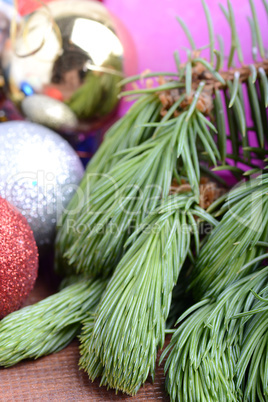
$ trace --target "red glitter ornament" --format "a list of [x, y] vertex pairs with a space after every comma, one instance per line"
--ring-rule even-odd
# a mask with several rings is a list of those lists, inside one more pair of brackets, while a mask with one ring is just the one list
[[19, 309], [33, 287], [37, 277], [38, 263], [38, 251], [31, 228], [24, 217], [17, 211], [5, 200], [0, 197], [0, 319], [12, 312]]

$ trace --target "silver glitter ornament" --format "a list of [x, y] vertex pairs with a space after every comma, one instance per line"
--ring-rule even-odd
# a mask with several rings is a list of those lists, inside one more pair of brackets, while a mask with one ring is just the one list
[[33, 231], [38, 246], [52, 243], [55, 231], [56, 223], [78, 187], [84, 171], [81, 161], [67, 141], [49, 129], [34, 123], [13, 121], [0, 124], [0, 196], [6, 199], [20, 211], [27, 219]]

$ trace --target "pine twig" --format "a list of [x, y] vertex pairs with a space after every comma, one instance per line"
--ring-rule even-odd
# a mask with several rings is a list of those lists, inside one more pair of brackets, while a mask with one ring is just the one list
[[[177, 321], [178, 327], [172, 337], [171, 341], [162, 354], [160, 362], [169, 354], [165, 364], [166, 382], [166, 387], [172, 401], [177, 401], [189, 399], [200, 401], [204, 400], [234, 402], [245, 400], [251, 395], [253, 401], [260, 394], [257, 390], [260, 385], [265, 392], [261, 395], [266, 395], [268, 375], [264, 365], [260, 363], [260, 358], [265, 362], [266, 356], [261, 347], [264, 335], [267, 344], [267, 305], [261, 309], [262, 302], [257, 302], [251, 290], [258, 292], [267, 292], [267, 282], [268, 266], [260, 271], [249, 275], [226, 288], [215, 300], [205, 299], [189, 308]], [[256, 315], [250, 322], [248, 316], [253, 316], [256, 312], [266, 308], [265, 313]], [[246, 382], [246, 368], [250, 366], [250, 374]], [[251, 356], [258, 354], [259, 360], [254, 359], [250, 361]]]
[[8, 367], [18, 363], [23, 359], [36, 358], [59, 351], [68, 345], [75, 337], [79, 332], [81, 328], [81, 321], [85, 319], [90, 311], [94, 311], [106, 286], [106, 282], [102, 280], [84, 280], [81, 282], [76, 279], [77, 283], [69, 286], [57, 293], [33, 305], [24, 308], [5, 317], [0, 323], [0, 366]]
[[[87, 372], [93, 381], [97, 376], [102, 376], [101, 383], [134, 396], [145, 381], [149, 373], [154, 377], [157, 348], [163, 346], [165, 334], [165, 323], [169, 313], [172, 290], [190, 248], [191, 231], [194, 237], [197, 252], [199, 248], [199, 237], [194, 216], [198, 216], [202, 219], [207, 219], [212, 223], [217, 224], [214, 220], [200, 208], [194, 205], [196, 199], [190, 195], [179, 195], [171, 197], [158, 208], [153, 215], [147, 217], [140, 229], [131, 236], [136, 239], [118, 265], [97, 310], [95, 320], [85, 324], [81, 339], [81, 357], [80, 364]], [[127, 242], [131, 244], [131, 237]]]
[[255, 246], [258, 241], [267, 241], [268, 237], [268, 200], [267, 196], [268, 188], [268, 175], [264, 174], [243, 184], [231, 191], [227, 200], [222, 209], [225, 213], [220, 223], [212, 232], [202, 249], [194, 267], [191, 287], [198, 300], [204, 297], [212, 297], [219, 294], [226, 286], [241, 277], [245, 276], [247, 272], [242, 272], [241, 267], [262, 253], [262, 248]]

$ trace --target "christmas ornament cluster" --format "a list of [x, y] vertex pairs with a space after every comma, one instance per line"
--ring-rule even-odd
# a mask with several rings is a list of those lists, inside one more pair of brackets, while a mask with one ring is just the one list
[[[16, 10], [9, 4], [1, 3], [0, 52], [4, 84], [0, 83], [1, 91], [1, 107], [3, 94], [14, 104], [18, 112], [12, 111], [11, 118], [20, 119], [19, 112], [28, 120], [24, 121], [8, 121], [0, 124], [0, 195], [25, 217], [32, 230], [37, 245], [42, 255], [54, 245], [56, 224], [76, 191], [85, 171], [76, 152], [60, 135], [72, 141], [78, 138], [81, 132], [85, 135], [92, 130], [105, 124], [114, 113], [118, 104], [119, 82], [127, 73], [135, 73], [135, 53], [132, 41], [127, 31], [121, 22], [110, 14], [103, 5], [95, 1], [79, 0], [80, 1], [62, 0], [48, 3], [36, 4], [37, 8], [30, 13], [22, 16], [16, 15]], [[0, 310], [1, 317], [19, 308], [32, 288], [36, 274], [28, 278], [27, 273], [32, 268], [23, 259], [17, 267], [26, 272], [18, 274], [12, 263], [1, 265], [2, 279], [2, 296], [3, 304]], [[25, 291], [19, 297], [17, 287], [22, 287], [24, 278]], [[94, 37], [90, 44], [84, 37]], [[27, 252], [28, 244], [25, 240], [24, 245]], [[14, 303], [11, 302], [13, 288]], [[3, 122], [7, 119], [4, 114]]]
[[1, 58], [7, 93], [11, 100], [28, 120], [44, 125], [59, 132], [67, 137], [72, 138], [82, 132], [86, 134], [94, 128], [103, 126], [114, 114], [118, 105], [119, 82], [124, 76], [136, 73], [136, 60], [133, 42], [128, 32], [120, 20], [110, 14], [106, 8], [98, 1], [82, 0], [60, 0], [47, 3], [21, 18], [15, 25], [15, 35], [11, 35], [6, 41]]
[[6, 122], [0, 124], [0, 179], [1, 223], [0, 236], [1, 248], [0, 265], [1, 279], [0, 283], [1, 293], [0, 317], [2, 317], [18, 309], [31, 291], [37, 276], [38, 259], [37, 246], [41, 250], [53, 245], [55, 236], [56, 224], [75, 192], [83, 175], [84, 171], [81, 161], [71, 146], [62, 137], [43, 126], [28, 122]]
[[[184, 21], [177, 18], [190, 43], [186, 63], [180, 63], [179, 54], [175, 52], [176, 73], [150, 73], [123, 79], [120, 86], [135, 82], [134, 89], [122, 91], [120, 96], [137, 97], [129, 111], [108, 130], [100, 147], [88, 165], [78, 188], [74, 193], [62, 192], [70, 201], [62, 209], [55, 242], [55, 270], [63, 278], [59, 292], [40, 302], [9, 314], [0, 323], [0, 366], [8, 367], [28, 358], [35, 358], [61, 350], [78, 335], [80, 344], [80, 366], [93, 381], [100, 376], [101, 385], [134, 396], [150, 375], [154, 379], [158, 351], [162, 349], [160, 363], [165, 361], [166, 390], [172, 401], [267, 401], [268, 389], [267, 355], [268, 351], [268, 269], [267, 265], [268, 231], [268, 118], [268, 67], [265, 48], [253, 0], [249, 0], [252, 13], [250, 20], [254, 58], [250, 65], [245, 65], [231, 2], [222, 10], [230, 27], [232, 42], [226, 59], [223, 45], [216, 51], [212, 18], [206, 2], [202, 0], [210, 37], [209, 60], [204, 59]], [[26, 185], [12, 178], [28, 168], [24, 157], [16, 159], [19, 154], [34, 155], [37, 170], [41, 172], [52, 154], [57, 186], [66, 183], [68, 172], [79, 181], [82, 173], [65, 141], [44, 127], [28, 123], [2, 123], [9, 143], [14, 141], [16, 161], [8, 159], [11, 175], [3, 176], [6, 186], [10, 184], [18, 209], [32, 197], [38, 208], [43, 191], [35, 192], [35, 176]], [[27, 265], [30, 288], [35, 277], [36, 257], [32, 234], [21, 227], [17, 244], [12, 238], [13, 223], [6, 218], [7, 202], [3, 201], [6, 230], [11, 239], [7, 244], [2, 266], [8, 267], [11, 260], [19, 280], [16, 289], [19, 297], [15, 307], [7, 301], [4, 305], [6, 312], [18, 307], [25, 295], [19, 288]], [[237, 182], [233, 188], [219, 175], [219, 171], [228, 171]], [[48, 227], [46, 198], [41, 210]], [[24, 255], [21, 241], [32, 245]], [[61, 172], [57, 161], [68, 160]], [[21, 255], [10, 259], [17, 246]], [[16, 266], [16, 257], [24, 262], [21, 268]], [[26, 154], [22, 144], [29, 138]], [[7, 284], [13, 272], [7, 269]], [[14, 135], [17, 124], [22, 124], [21, 129]], [[263, 0], [264, 10], [268, 13], [268, 4]], [[36, 149], [35, 139], [43, 151]], [[166, 334], [172, 338], [165, 344]], [[2, 158], [9, 151], [7, 144]], [[35, 216], [28, 215], [29, 224]]]
[[25, 216], [33, 231], [38, 246], [48, 245], [53, 243], [57, 221], [73, 196], [83, 176], [84, 171], [81, 161], [71, 146], [62, 137], [45, 127], [29, 122], [5, 122], [0, 125], [0, 196], [6, 199], [13, 205]]

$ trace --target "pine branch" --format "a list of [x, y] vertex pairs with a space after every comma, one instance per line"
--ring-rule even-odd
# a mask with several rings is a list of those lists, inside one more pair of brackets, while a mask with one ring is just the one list
[[[191, 231], [194, 236], [196, 249], [199, 250], [199, 239], [196, 222], [194, 216], [216, 223], [205, 211], [195, 205], [195, 198], [189, 195], [179, 195], [168, 199], [152, 214], [145, 219], [142, 226], [131, 236], [136, 239], [118, 265], [98, 308], [94, 322], [86, 323], [81, 338], [81, 357], [80, 364], [87, 372], [93, 381], [98, 375], [102, 377], [101, 384], [134, 395], [147, 378], [149, 372], [154, 376], [157, 348], [163, 346], [165, 334], [165, 322], [169, 314], [172, 290], [175, 284], [190, 247]], [[132, 244], [130, 238], [127, 244]]]
[[143, 127], [144, 123], [159, 121], [161, 105], [159, 99], [149, 95], [141, 97], [132, 107], [127, 114], [112, 126], [105, 135], [105, 139], [87, 167], [86, 172], [78, 190], [70, 202], [65, 213], [57, 224], [58, 228], [56, 243], [56, 249], [55, 268], [57, 272], [62, 274], [71, 273], [76, 270], [68, 265], [68, 261], [63, 257], [65, 252], [73, 243], [78, 234], [72, 224], [79, 218], [81, 209], [86, 201], [88, 196], [91, 192], [92, 186], [96, 184], [100, 179], [110, 171], [120, 158], [118, 152], [135, 146], [150, 138], [155, 129], [151, 127]]
[[[166, 120], [165, 116], [161, 122], [155, 125], [152, 138], [137, 146], [118, 153], [122, 159], [112, 167], [108, 175], [103, 175], [95, 182], [91, 183], [91, 191], [79, 206], [79, 212], [76, 216], [75, 225], [72, 230], [68, 232], [68, 228], [74, 220], [72, 214], [66, 216], [63, 228], [59, 231], [58, 242], [59, 255], [62, 252], [70, 267], [74, 266], [77, 272], [85, 272], [96, 275], [100, 273], [107, 276], [117, 264], [124, 252], [123, 246], [127, 238], [131, 233], [156, 206], [160, 199], [165, 199], [169, 194], [174, 172], [178, 161], [182, 161], [183, 165], [187, 171], [187, 176], [190, 185], [197, 197], [199, 196], [200, 166], [196, 149], [196, 143], [198, 139], [211, 161], [215, 166], [220, 156], [209, 128], [215, 130], [214, 126], [196, 109], [198, 96], [187, 112], [181, 113], [179, 117]], [[82, 232], [78, 229], [83, 228]]]
[[[174, 111], [177, 115], [186, 111], [190, 112], [197, 109], [206, 116], [211, 117], [212, 113], [215, 115], [219, 134], [217, 146], [221, 151], [224, 163], [224, 148], [226, 148], [227, 135], [226, 127], [218, 117], [227, 109], [229, 127], [232, 143], [233, 153], [237, 159], [242, 148], [243, 154], [243, 163], [246, 165], [251, 162], [251, 156], [249, 152], [243, 151], [243, 148], [248, 147], [249, 143], [250, 131], [256, 131], [260, 146], [264, 148], [265, 144], [264, 139], [265, 134], [268, 140], [267, 134], [268, 122], [266, 108], [266, 97], [268, 100], [268, 81], [266, 76], [268, 73], [268, 65], [266, 60], [247, 66], [226, 71], [218, 72], [218, 66], [214, 67], [201, 57], [195, 49], [192, 55], [188, 50], [188, 60], [185, 66], [181, 64], [181, 76], [178, 81], [172, 80], [167, 83], [154, 88], [150, 88], [150, 92], [159, 96], [164, 107], [163, 112], [168, 113], [174, 106], [178, 99], [184, 96], [184, 100], [177, 107]], [[247, 126], [244, 101], [243, 88], [244, 84], [247, 84], [248, 97], [250, 101], [252, 117], [254, 121], [254, 125], [253, 129]], [[240, 181], [243, 171], [229, 165], [229, 169]], [[220, 90], [225, 93], [225, 106], [220, 98]], [[167, 90], [167, 84], [178, 89]], [[133, 92], [134, 94], [142, 93], [143, 90], [139, 89]], [[212, 104], [215, 98], [214, 109]], [[236, 38], [235, 43], [239, 40]], [[128, 91], [129, 95], [132, 91]], [[240, 133], [242, 137], [240, 141]]]
[[154, 209], [163, 192], [163, 197], [168, 195], [172, 169], [175, 155], [168, 145], [168, 138], [163, 138], [159, 142], [158, 138], [133, 149], [129, 149], [127, 154], [122, 159], [110, 172], [109, 176], [103, 177], [92, 188], [92, 194], [84, 205], [80, 212], [80, 217], [76, 223], [77, 227], [84, 225], [85, 231], [74, 238], [71, 247], [65, 251], [65, 255], [68, 259], [70, 264], [75, 264], [78, 272], [89, 271], [95, 274], [108, 274], [122, 256], [124, 243], [129, 235], [132, 222], [140, 222], [146, 214]]
[[[242, 383], [241, 378], [246, 379], [245, 360], [249, 361], [252, 355], [257, 353], [265, 362], [266, 356], [261, 354], [258, 347], [260, 339], [264, 343], [262, 336], [266, 323], [262, 325], [260, 330], [253, 334], [251, 329], [260, 327], [262, 315], [258, 315], [257, 322], [253, 322], [257, 316], [250, 322], [244, 314], [252, 314], [251, 309], [260, 306], [251, 290], [259, 293], [263, 288], [267, 289], [268, 266], [259, 272], [250, 275], [240, 280], [228, 287], [220, 294], [215, 302], [206, 299], [189, 308], [177, 321], [178, 327], [173, 335], [170, 343], [162, 354], [160, 363], [168, 353], [169, 355], [165, 364], [166, 380], [166, 387], [172, 401], [183, 401], [187, 400], [202, 401], [235, 401], [255, 400], [254, 394], [261, 383], [265, 384], [268, 373], [263, 371], [264, 366], [259, 366], [257, 359], [251, 361], [251, 375], [246, 383], [246, 391], [240, 388]], [[252, 399], [247, 398], [250, 389], [252, 393]], [[249, 347], [255, 342], [255, 350]], [[259, 374], [263, 373], [262, 379]], [[255, 386], [251, 387], [254, 381]], [[262, 314], [267, 314], [267, 310]]]
[[243, 266], [262, 253], [262, 247], [255, 246], [258, 241], [268, 241], [268, 174], [264, 174], [243, 184], [231, 191], [227, 200], [221, 211], [225, 213], [220, 223], [212, 232], [202, 249], [194, 267], [191, 287], [197, 299], [205, 297], [214, 297], [220, 293], [226, 286], [239, 278], [245, 276], [248, 272], [246, 268], [242, 271]]
[[69, 286], [57, 293], [33, 305], [24, 308], [5, 317], [0, 323], [0, 366], [8, 367], [18, 363], [24, 359], [35, 358], [59, 351], [68, 345], [80, 331], [81, 327], [81, 321], [85, 319], [90, 311], [94, 311], [105, 289], [107, 282], [100, 280], [84, 280]]

